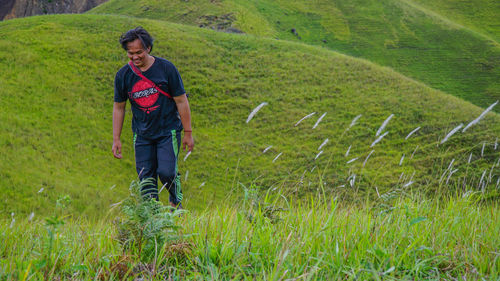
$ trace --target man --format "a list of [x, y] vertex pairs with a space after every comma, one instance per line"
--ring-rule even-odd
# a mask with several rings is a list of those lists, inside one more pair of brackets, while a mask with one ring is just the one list
[[153, 39], [147, 31], [140, 26], [121, 35], [119, 42], [126, 51], [130, 61], [117, 72], [114, 85], [115, 90], [113, 112], [113, 142], [112, 151], [115, 158], [122, 159], [121, 151], [122, 145], [120, 139], [125, 114], [126, 100], [130, 101], [133, 115], [132, 124], [135, 151], [136, 169], [140, 179], [151, 179], [153, 183], [142, 188], [142, 195], [159, 200], [158, 193], [157, 178], [159, 178], [169, 192], [169, 202], [174, 207], [181, 208], [182, 193], [177, 165], [180, 146], [181, 132], [184, 128], [184, 136], [181, 141], [184, 150], [192, 151], [194, 144], [192, 133], [190, 108], [180, 75], [174, 65], [165, 59], [150, 55], [153, 47]]

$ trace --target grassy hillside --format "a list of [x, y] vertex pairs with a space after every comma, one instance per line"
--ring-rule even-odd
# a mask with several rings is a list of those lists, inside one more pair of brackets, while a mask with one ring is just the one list
[[[208, 25], [214, 27], [225, 22], [231, 22], [236, 27], [250, 34], [303, 42], [326, 47], [350, 55], [363, 58], [384, 66], [389, 66], [402, 73], [435, 88], [457, 96], [482, 107], [487, 106], [500, 98], [500, 84], [497, 79], [500, 75], [500, 46], [497, 39], [500, 31], [496, 18], [489, 22], [487, 36], [453, 22], [455, 18], [467, 23], [477, 10], [481, 11], [480, 15], [491, 15], [473, 22], [481, 26], [492, 17], [500, 13], [499, 5], [477, 0], [455, 5], [450, 1], [424, 1], [433, 3], [430, 7], [439, 6], [438, 13], [409, 1], [390, 0], [378, 1], [365, 0], [277, 1], [266, 0], [262, 1], [233, 0], [215, 1], [198, 0], [190, 1], [149, 1], [111, 0], [95, 8], [91, 13], [110, 13], [165, 20], [192, 25]], [[471, 10], [467, 7], [472, 5], [479, 8]], [[295, 29], [298, 35], [292, 34], [291, 29]], [[206, 16], [218, 16], [217, 20]], [[459, 17], [463, 14], [471, 16]]]
[[[98, 217], [110, 204], [120, 200], [135, 172], [128, 112], [122, 140], [124, 144], [124, 160], [114, 160], [111, 154], [111, 115], [114, 74], [128, 59], [116, 40], [122, 32], [138, 25], [144, 26], [157, 38], [154, 54], [174, 61], [183, 77], [193, 111], [193, 128], [197, 145], [192, 155], [180, 164], [188, 208], [204, 208], [231, 194], [243, 192], [240, 183], [287, 194], [329, 193], [351, 198], [361, 194], [375, 194], [394, 187], [432, 191], [456, 190], [463, 192], [472, 190], [495, 191], [498, 184], [498, 140], [500, 125], [498, 114], [490, 113], [478, 124], [463, 132], [458, 132], [443, 144], [439, 144], [450, 131], [461, 123], [466, 124], [478, 117], [483, 110], [459, 99], [427, 87], [390, 70], [318, 47], [250, 36], [240, 36], [159, 21], [116, 16], [84, 15], [58, 15], [11, 20], [0, 23], [0, 61], [3, 67], [0, 73], [0, 130], [0, 188], [1, 216], [10, 216], [11, 212], [46, 212], [58, 196], [65, 193], [72, 197], [74, 211]], [[379, 126], [394, 113], [385, 130], [388, 134], [372, 148]], [[250, 111], [263, 102], [268, 103], [246, 124]], [[313, 112], [317, 114], [293, 126], [303, 117]], [[417, 127], [422, 128], [405, 141], [406, 136]], [[347, 130], [353, 119], [362, 114], [354, 126]], [[318, 147], [328, 138], [320, 156]], [[317, 127], [312, 126], [327, 112]]]
[[427, 0], [413, 0], [414, 3], [421, 6], [420, 7], [444, 16], [452, 21], [492, 38], [495, 42], [500, 42], [500, 19], [499, 15], [500, 7], [500, 2], [493, 0], [460, 0], [462, 1], [446, 0], [435, 1]]

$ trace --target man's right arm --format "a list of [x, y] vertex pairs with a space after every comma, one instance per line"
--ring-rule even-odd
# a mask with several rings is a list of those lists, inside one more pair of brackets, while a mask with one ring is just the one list
[[113, 142], [112, 151], [115, 158], [120, 159], [122, 158], [121, 151], [122, 146], [120, 138], [122, 130], [124, 119], [125, 113], [126, 101], [122, 102], [114, 102], [113, 111]]

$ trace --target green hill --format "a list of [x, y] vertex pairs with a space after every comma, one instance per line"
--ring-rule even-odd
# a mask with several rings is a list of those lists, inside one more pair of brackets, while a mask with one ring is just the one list
[[493, 0], [465, 0], [460, 1], [446, 0], [433, 1], [429, 0], [414, 0], [413, 2], [422, 9], [427, 9], [428, 12], [435, 13], [439, 15], [446, 15], [447, 18], [457, 23], [489, 37], [498, 42], [500, 41], [500, 19], [499, 15], [500, 7], [500, 2]]
[[[58, 196], [66, 193], [72, 197], [74, 211], [93, 216], [103, 215], [110, 204], [121, 200], [135, 172], [130, 129], [125, 128], [122, 140], [124, 144], [124, 160], [114, 160], [111, 153], [111, 112], [113, 100], [113, 79], [116, 71], [128, 61], [117, 41], [120, 33], [141, 24], [156, 37], [155, 54], [175, 62], [183, 77], [192, 108], [194, 134], [197, 144], [192, 156], [180, 162], [187, 208], [204, 208], [233, 193], [243, 192], [240, 183], [287, 194], [332, 193], [348, 198], [363, 194], [372, 195], [396, 186], [434, 191], [494, 190], [499, 175], [496, 166], [498, 155], [497, 138], [500, 132], [500, 116], [491, 112], [478, 124], [463, 132], [458, 132], [440, 146], [440, 141], [460, 123], [468, 124], [484, 110], [457, 98], [432, 89], [388, 69], [325, 49], [298, 43], [229, 34], [159, 21], [107, 15], [56, 15], [10, 20], [0, 23], [0, 88], [3, 92], [0, 96], [0, 190], [1, 214], [6, 217], [12, 212], [46, 212]], [[386, 127], [387, 135], [371, 149], [378, 129], [390, 114], [395, 114]], [[262, 102], [268, 103], [246, 124], [250, 112]], [[354, 126], [346, 131], [354, 117], [363, 114]], [[313, 112], [317, 114], [293, 126], [303, 117]], [[317, 127], [312, 128], [324, 112], [327, 113]], [[406, 136], [417, 127], [422, 128], [406, 140]], [[328, 138], [320, 156], [318, 148]], [[125, 122], [130, 125], [130, 111]]]
[[[477, 0], [455, 3], [457, 1], [418, 1], [435, 8], [437, 12], [420, 4], [409, 1], [390, 0], [378, 1], [357, 0], [283, 1], [254, 1], [236, 0], [214, 1], [197, 0], [185, 1], [149, 1], [111, 0], [92, 10], [91, 13], [102, 13], [119, 14], [170, 21], [179, 23], [216, 28], [231, 25], [250, 34], [301, 42], [322, 46], [352, 56], [364, 58], [381, 65], [391, 67], [395, 70], [435, 88], [451, 94], [483, 107], [487, 106], [500, 98], [500, 60], [500, 46], [497, 38], [500, 33], [497, 16], [500, 12], [500, 7], [492, 1]], [[484, 26], [485, 34], [477, 32], [477, 26]], [[478, 7], [470, 10], [470, 6]]]

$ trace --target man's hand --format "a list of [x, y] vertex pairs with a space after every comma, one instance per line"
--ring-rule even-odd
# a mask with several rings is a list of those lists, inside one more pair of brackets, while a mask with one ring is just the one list
[[183, 128], [184, 128], [184, 136], [182, 142], [182, 147], [184, 151], [188, 150], [189, 152], [193, 150], [194, 146], [194, 141], [192, 136], [191, 121], [191, 116], [188, 99], [186, 94], [181, 95], [173, 97], [176, 104]]
[[112, 151], [115, 158], [120, 159], [122, 158], [121, 151], [122, 145], [120, 140], [116, 140], [114, 141], [113, 142]]
[[194, 146], [194, 141], [191, 132], [185, 132], [184, 135], [182, 142], [182, 146], [184, 150], [185, 151], [186, 151], [186, 147], [189, 152], [193, 150]]
[[120, 139], [120, 137], [123, 125], [125, 112], [126, 102], [114, 102], [113, 111], [113, 142], [112, 151], [115, 158], [120, 159], [122, 158], [121, 151], [122, 145]]

